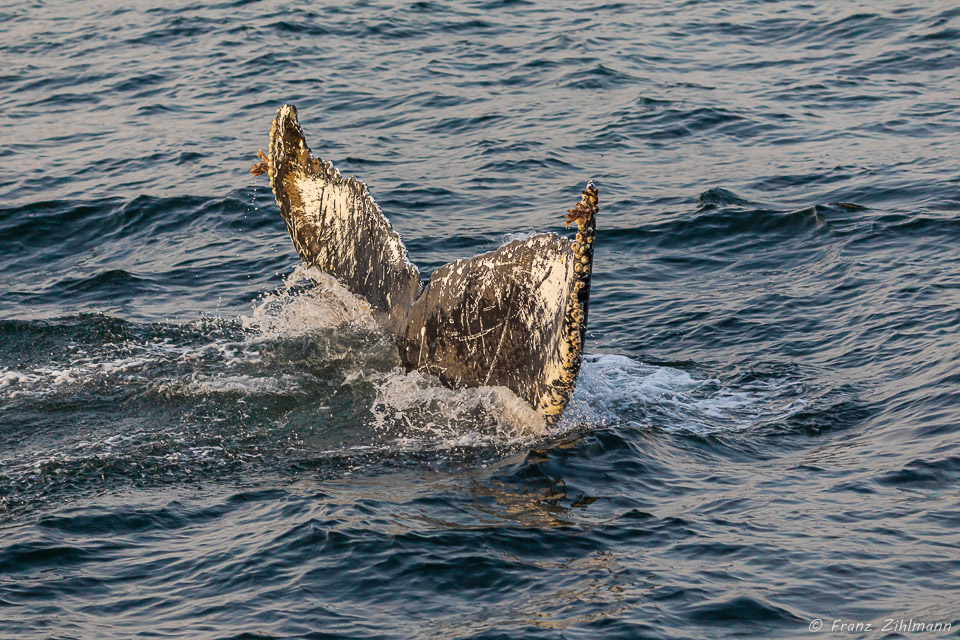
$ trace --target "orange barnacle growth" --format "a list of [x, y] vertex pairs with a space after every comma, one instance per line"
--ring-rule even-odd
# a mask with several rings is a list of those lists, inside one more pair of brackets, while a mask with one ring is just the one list
[[267, 173], [269, 166], [269, 162], [268, 158], [261, 149], [257, 152], [257, 156], [260, 161], [252, 166], [249, 172], [255, 176], [259, 176]]
[[568, 214], [565, 218], [565, 226], [568, 226], [571, 222], [575, 222], [579, 228], [583, 228], [591, 221], [598, 211], [598, 190], [591, 182], [581, 194], [581, 201], [577, 203], [573, 209], [568, 210]]

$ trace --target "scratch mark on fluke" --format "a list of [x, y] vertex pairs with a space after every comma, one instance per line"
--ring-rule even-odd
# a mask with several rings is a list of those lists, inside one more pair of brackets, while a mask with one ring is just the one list
[[[571, 397], [581, 364], [586, 329], [598, 199], [598, 187], [591, 181], [565, 219], [565, 226], [575, 222], [578, 231], [573, 242], [556, 234], [543, 234], [506, 244], [494, 251], [439, 267], [423, 289], [418, 269], [408, 260], [406, 248], [361, 181], [342, 177], [332, 164], [312, 155], [306, 144], [293, 105], [281, 106], [271, 126], [268, 153], [259, 152], [251, 174], [266, 174], [294, 245], [304, 263], [335, 276], [346, 288], [369, 301], [379, 325], [396, 340], [402, 361], [408, 370], [418, 369], [435, 375], [451, 386], [502, 385], [524, 399], [550, 424], [558, 420]], [[484, 338], [493, 329], [498, 334], [493, 341]]]

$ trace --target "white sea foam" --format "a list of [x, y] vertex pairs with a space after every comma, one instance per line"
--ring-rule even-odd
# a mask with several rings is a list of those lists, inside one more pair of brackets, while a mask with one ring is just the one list
[[739, 389], [727, 388], [717, 379], [695, 377], [688, 372], [676, 368], [644, 364], [622, 355], [601, 354], [586, 356], [576, 390], [564, 420], [583, 420], [600, 424], [611, 422], [627, 422], [638, 426], [671, 431], [685, 431], [699, 433], [713, 433], [725, 431], [740, 431], [784, 419], [802, 409], [805, 404], [800, 400], [786, 400], [782, 395], [790, 395], [790, 382], [773, 380]]
[[166, 396], [178, 395], [189, 396], [203, 396], [231, 394], [245, 396], [270, 395], [292, 395], [303, 391], [304, 377], [289, 375], [270, 376], [232, 375], [195, 375], [188, 378], [165, 382], [158, 385], [157, 390]]
[[0, 371], [0, 388], [15, 387], [26, 384], [30, 384], [36, 381], [40, 377], [36, 374], [32, 373], [24, 373], [8, 369], [4, 369]]
[[544, 420], [528, 404], [507, 388], [498, 386], [454, 389], [443, 386], [436, 378], [417, 371], [406, 373], [396, 370], [388, 375], [376, 388], [377, 394], [372, 410], [375, 428], [382, 433], [395, 436], [400, 443], [428, 440], [448, 443], [453, 446], [528, 439], [545, 433]]

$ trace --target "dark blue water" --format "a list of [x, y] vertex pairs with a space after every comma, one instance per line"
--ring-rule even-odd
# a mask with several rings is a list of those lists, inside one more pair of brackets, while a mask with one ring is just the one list
[[[960, 613], [960, 8], [949, 2], [550, 3], [502, 2], [168, 3], [133, 10], [86, 2], [8, 2], [0, 6], [0, 636], [6, 638], [619, 638], [836, 637], [835, 621], [871, 626], [842, 637], [958, 637]], [[367, 183], [425, 273], [448, 261], [498, 247], [510, 233], [557, 230], [587, 178], [596, 178], [602, 195], [586, 363], [567, 418], [548, 432], [529, 429], [523, 410], [493, 389], [450, 391], [417, 374], [401, 375], [393, 349], [349, 298], [305, 280], [266, 181], [248, 175], [277, 106], [296, 103], [311, 148]], [[900, 618], [952, 627], [926, 632], [881, 630]]]

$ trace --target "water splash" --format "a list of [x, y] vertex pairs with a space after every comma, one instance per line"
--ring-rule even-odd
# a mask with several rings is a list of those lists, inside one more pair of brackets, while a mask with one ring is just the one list
[[331, 329], [346, 324], [369, 331], [377, 331], [377, 324], [372, 315], [371, 307], [364, 299], [353, 294], [344, 287], [332, 276], [314, 267], [305, 267], [298, 264], [290, 274], [285, 277], [281, 289], [262, 295], [250, 314], [239, 318], [242, 326], [247, 330], [262, 338], [297, 335], [324, 329]]
[[743, 431], [781, 422], [802, 410], [806, 405], [800, 384], [786, 379], [767, 379], [732, 388], [715, 379], [696, 377], [689, 372], [671, 367], [645, 364], [622, 355], [596, 354], [586, 356], [575, 393], [564, 420], [586, 420], [598, 425], [620, 422], [643, 428], [653, 428], [669, 432], [684, 432], [704, 434]]
[[403, 448], [415, 442], [422, 446], [426, 443], [446, 443], [451, 446], [464, 446], [478, 444], [532, 442], [536, 437], [548, 434], [542, 417], [527, 403], [506, 387], [492, 386], [473, 388], [451, 389], [442, 385], [437, 378], [415, 371], [406, 373], [396, 370], [376, 386], [377, 393], [372, 410], [374, 427], [385, 436], [393, 437]]

